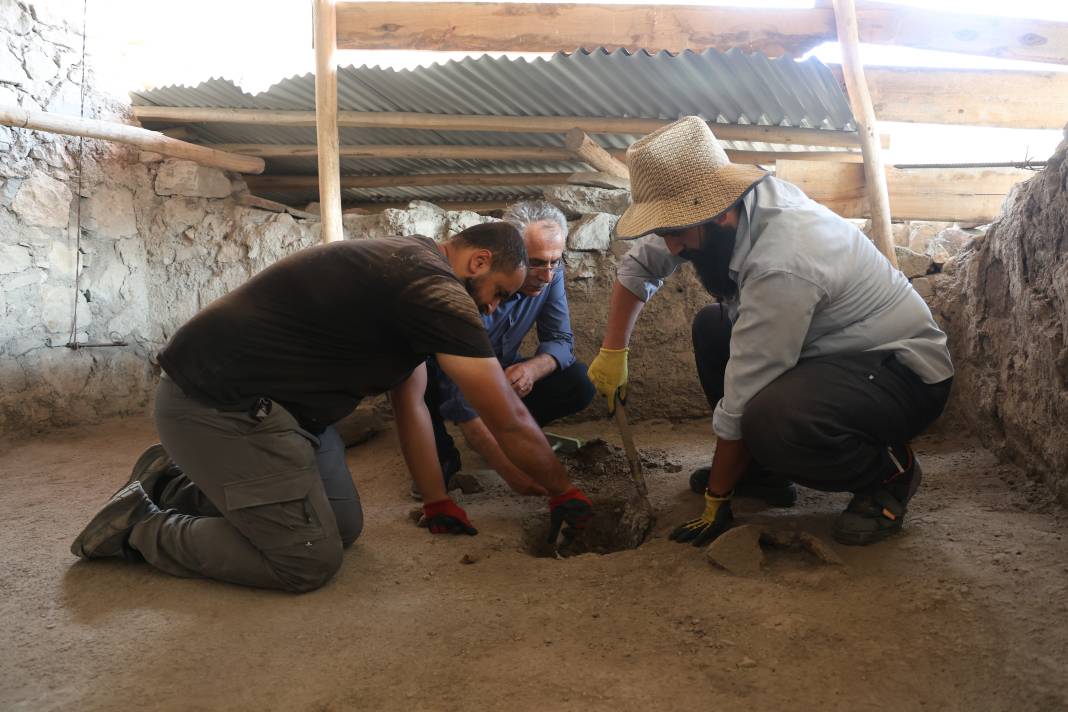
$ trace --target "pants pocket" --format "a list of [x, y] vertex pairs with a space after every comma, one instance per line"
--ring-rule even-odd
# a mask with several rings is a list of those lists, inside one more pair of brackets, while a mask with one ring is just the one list
[[300, 544], [307, 544], [324, 538], [322, 520], [309, 496], [312, 488], [318, 484], [318, 474], [309, 470], [274, 474], [267, 476], [228, 484], [223, 487], [228, 517], [257, 548], [265, 551]]

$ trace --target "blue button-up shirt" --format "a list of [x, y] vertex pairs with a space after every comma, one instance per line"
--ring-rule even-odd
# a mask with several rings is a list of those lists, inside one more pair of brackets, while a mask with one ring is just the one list
[[[518, 292], [499, 306], [492, 315], [483, 316], [483, 321], [498, 360], [506, 367], [523, 360], [519, 353], [522, 340], [535, 324], [539, 343], [535, 355], [547, 354], [553, 357], [560, 369], [566, 369], [574, 363], [573, 334], [570, 323], [568, 303], [564, 287], [563, 268], [556, 270], [550, 284], [538, 295], [531, 297]], [[453, 382], [438, 369], [442, 393], [441, 415], [459, 424], [477, 418], [478, 414], [466, 401]]]

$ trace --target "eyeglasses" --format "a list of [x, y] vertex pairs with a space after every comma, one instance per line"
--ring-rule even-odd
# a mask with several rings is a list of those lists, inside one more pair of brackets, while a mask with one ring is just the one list
[[564, 263], [563, 257], [551, 262], [547, 262], [543, 260], [535, 259], [528, 260], [528, 269], [531, 271], [537, 271], [554, 272], [562, 267]]

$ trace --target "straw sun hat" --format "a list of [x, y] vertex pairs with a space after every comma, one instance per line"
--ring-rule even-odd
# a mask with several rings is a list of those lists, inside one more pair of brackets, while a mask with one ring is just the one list
[[695, 116], [688, 116], [663, 127], [633, 143], [627, 152], [632, 190], [632, 202], [616, 225], [617, 238], [628, 239], [658, 231], [685, 228], [714, 219], [731, 207], [767, 174], [759, 167], [731, 163], [706, 122]]

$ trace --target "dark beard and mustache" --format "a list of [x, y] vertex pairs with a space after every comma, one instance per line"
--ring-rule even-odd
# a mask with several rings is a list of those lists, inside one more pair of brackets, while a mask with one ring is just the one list
[[721, 299], [728, 299], [737, 295], [737, 284], [729, 277], [729, 265], [736, 241], [737, 228], [726, 228], [710, 221], [703, 225], [699, 249], [684, 249], [679, 252], [678, 256], [692, 263], [703, 286], [711, 294]]
[[481, 277], [472, 277], [464, 278], [463, 282], [466, 290], [476, 304], [480, 314], [485, 316], [490, 313], [488, 305], [483, 304], [479, 302], [478, 291], [481, 286], [487, 278], [485, 275]]

